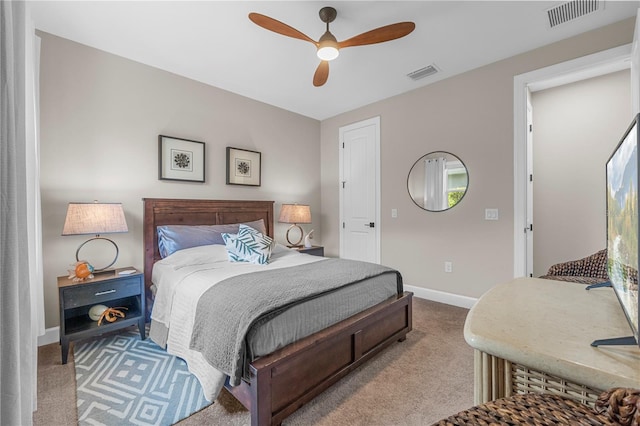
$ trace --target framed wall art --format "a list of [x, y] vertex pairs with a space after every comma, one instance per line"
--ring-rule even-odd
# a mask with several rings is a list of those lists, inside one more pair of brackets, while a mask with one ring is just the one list
[[227, 163], [226, 172], [226, 183], [236, 185], [261, 186], [261, 153], [259, 152], [230, 147], [226, 147], [226, 154]]
[[205, 143], [196, 141], [178, 138], [163, 135], [159, 135], [159, 180], [175, 180], [197, 182], [205, 182]]

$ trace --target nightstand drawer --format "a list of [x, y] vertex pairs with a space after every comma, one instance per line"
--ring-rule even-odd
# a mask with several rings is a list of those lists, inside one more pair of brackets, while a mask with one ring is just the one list
[[130, 278], [122, 279], [92, 284], [87, 284], [71, 287], [63, 290], [63, 302], [65, 309], [92, 304], [97, 304], [107, 301], [135, 295], [141, 295], [141, 282], [140, 277], [132, 277]]

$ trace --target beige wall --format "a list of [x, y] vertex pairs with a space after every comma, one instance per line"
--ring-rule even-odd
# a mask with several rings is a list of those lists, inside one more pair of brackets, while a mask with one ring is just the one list
[[626, 70], [534, 93], [532, 97], [533, 115], [534, 193], [534, 276], [544, 275], [552, 264], [586, 256], [606, 247], [606, 233], [605, 164], [631, 121], [630, 72]]
[[[321, 242], [320, 219], [320, 122], [181, 77], [47, 34], [42, 34], [41, 81], [41, 171], [46, 327], [59, 325], [56, 276], [64, 275], [75, 260], [75, 249], [88, 238], [81, 236], [60, 237], [68, 202], [75, 201], [123, 202], [129, 229], [129, 233], [110, 235], [121, 249], [117, 266], [143, 266], [142, 227], [142, 197], [275, 200], [277, 214], [281, 202], [310, 203], [314, 224], [303, 226], [306, 231], [315, 228], [316, 242]], [[158, 180], [158, 134], [206, 142], [206, 182], [202, 184]], [[225, 150], [228, 145], [262, 152], [262, 187], [229, 186], [225, 184]], [[276, 224], [276, 237], [282, 243], [287, 226]]]
[[[513, 77], [519, 74], [631, 42], [633, 34], [634, 18], [507, 59], [323, 121], [321, 128], [322, 217], [323, 241], [327, 254], [336, 255], [339, 251], [338, 129], [342, 126], [375, 116], [381, 116], [381, 229], [382, 263], [399, 269], [408, 285], [473, 297], [478, 297], [494, 285], [511, 278], [513, 272]], [[461, 203], [449, 211], [436, 213], [420, 210], [409, 198], [406, 187], [407, 174], [414, 161], [423, 154], [438, 150], [448, 151], [458, 156], [469, 169], [469, 189]], [[485, 208], [499, 208], [500, 220], [484, 221]], [[444, 261], [453, 261], [453, 273], [444, 273]], [[398, 208], [398, 219], [391, 219], [391, 208]]]

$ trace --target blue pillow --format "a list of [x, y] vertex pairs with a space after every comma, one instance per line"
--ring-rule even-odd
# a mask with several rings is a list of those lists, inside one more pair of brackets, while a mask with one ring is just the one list
[[269, 263], [270, 256], [275, 243], [273, 239], [249, 226], [240, 224], [238, 234], [223, 233], [222, 238], [224, 239], [230, 262], [246, 262], [263, 265]]
[[[208, 225], [166, 225], [157, 227], [159, 253], [163, 259], [176, 251], [192, 247], [217, 244], [224, 246], [225, 242], [222, 237], [222, 233], [238, 233], [241, 224]], [[265, 234], [266, 232], [264, 222], [261, 218], [260, 220], [246, 223], [250, 227]]]

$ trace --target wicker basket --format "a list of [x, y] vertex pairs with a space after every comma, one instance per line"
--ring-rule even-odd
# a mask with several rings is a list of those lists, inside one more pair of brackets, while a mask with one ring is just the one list
[[610, 420], [606, 414], [598, 414], [590, 407], [573, 400], [550, 394], [539, 394], [529, 393], [500, 399], [475, 406], [469, 409], [435, 423], [434, 426], [483, 425], [533, 425], [537, 426], [576, 425], [594, 426], [599, 425], [616, 425], [620, 424]]
[[595, 403], [595, 407], [591, 407], [568, 397], [549, 393], [526, 393], [499, 399], [478, 405], [435, 423], [434, 426], [483, 425], [533, 425], [537, 426], [566, 425], [582, 425], [586, 426], [607, 425], [640, 426], [640, 389], [613, 388], [600, 394]]

